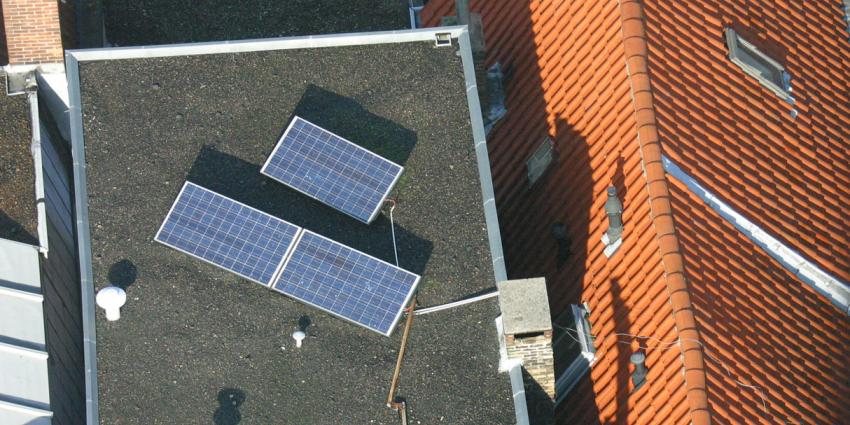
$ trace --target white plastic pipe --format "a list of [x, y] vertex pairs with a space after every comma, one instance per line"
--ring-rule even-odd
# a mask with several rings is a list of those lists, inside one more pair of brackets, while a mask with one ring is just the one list
[[292, 335], [293, 339], [295, 339], [296, 343], [296, 347], [299, 348], [302, 346], [302, 341], [305, 339], [306, 335], [304, 332], [299, 330], [300, 331], [295, 331]]
[[115, 286], [107, 286], [98, 291], [96, 298], [96, 304], [105, 310], [107, 320], [112, 321], [117, 321], [120, 317], [120, 308], [126, 303], [126, 294], [124, 290]]

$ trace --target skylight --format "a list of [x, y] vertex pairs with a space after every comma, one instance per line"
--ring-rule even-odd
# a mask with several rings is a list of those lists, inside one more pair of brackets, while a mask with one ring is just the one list
[[791, 95], [790, 77], [786, 72], [784, 67], [737, 34], [732, 28], [726, 28], [725, 33], [726, 44], [729, 50], [729, 59], [737, 65], [746, 73], [759, 81], [759, 83], [790, 103], [794, 103], [794, 99]]

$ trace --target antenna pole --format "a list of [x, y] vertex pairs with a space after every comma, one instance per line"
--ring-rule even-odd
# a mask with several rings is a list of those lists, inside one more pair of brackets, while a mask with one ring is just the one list
[[398, 355], [387, 399], [387, 407], [397, 410], [400, 408], [405, 408], [404, 402], [399, 403], [394, 400], [398, 382], [398, 379], [403, 358], [405, 352], [410, 329], [413, 321], [414, 311], [416, 303], [416, 296], [414, 295], [407, 310], [407, 318]]

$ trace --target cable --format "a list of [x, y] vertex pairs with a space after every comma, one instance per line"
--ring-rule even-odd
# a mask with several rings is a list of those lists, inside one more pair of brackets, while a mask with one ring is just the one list
[[[760, 397], [763, 409], [766, 415], [770, 417], [770, 410], [768, 409], [766, 401], [767, 397], [762, 388], [758, 386], [744, 383], [736, 379], [732, 376], [731, 369], [723, 362], [711, 355], [707, 352], [708, 348], [702, 341], [687, 338], [683, 339], [679, 338], [673, 341], [664, 341], [658, 338], [654, 337], [624, 333], [614, 333], [615, 336], [622, 336], [634, 338], [658, 341], [657, 345], [644, 347], [644, 351], [661, 348], [666, 349], [671, 349], [684, 341], [695, 342], [701, 346], [706, 357], [723, 367], [728, 377], [737, 385], [752, 390]], [[576, 329], [566, 327], [553, 323], [554, 326], [562, 330], [567, 331], [566, 335], [581, 345], [581, 342], [576, 338], [582, 333]], [[632, 345], [632, 341], [627, 341], [617, 340], [616, 342], [621, 344]], [[583, 333], [590, 338], [595, 338], [592, 334]], [[784, 423], [791, 423], [785, 418]], [[575, 337], [571, 332], [575, 332]]]
[[389, 198], [384, 201], [391, 203], [389, 214], [391, 225], [391, 231], [394, 251], [396, 267], [400, 267], [399, 263], [398, 252], [395, 235], [394, 228], [393, 210], [394, 210], [396, 206], [396, 202], [392, 199]]
[[498, 290], [492, 290], [494, 291], [480, 295], [436, 306], [432, 306], [415, 310], [414, 315], [422, 315], [458, 307], [498, 296]]

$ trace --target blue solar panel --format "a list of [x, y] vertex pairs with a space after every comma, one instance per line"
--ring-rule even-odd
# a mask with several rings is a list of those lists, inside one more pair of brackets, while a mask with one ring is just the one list
[[286, 262], [280, 275], [273, 284], [273, 289], [311, 305], [385, 335], [389, 336], [399, 319], [403, 309], [409, 301], [419, 280], [419, 276], [333, 241], [308, 230], [304, 230], [291, 255]]
[[279, 267], [289, 251], [300, 228], [190, 182], [186, 182], [156, 236], [157, 241], [261, 284], [269, 285]]
[[361, 221], [369, 223], [376, 217], [385, 199], [403, 171], [402, 167], [299, 117], [295, 117], [283, 135], [262, 169], [262, 173]]

